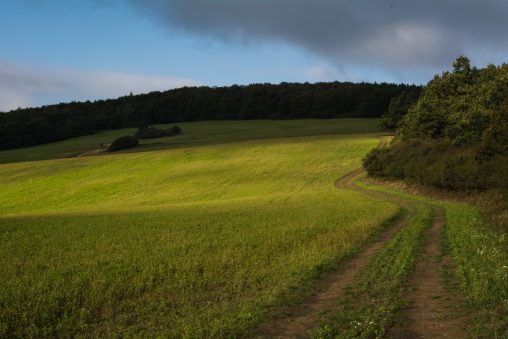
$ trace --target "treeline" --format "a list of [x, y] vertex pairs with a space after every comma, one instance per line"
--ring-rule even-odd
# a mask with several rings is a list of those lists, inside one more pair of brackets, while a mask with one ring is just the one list
[[[508, 205], [508, 117], [508, 64], [499, 66], [491, 65], [481, 69], [471, 67], [470, 62], [466, 57], [460, 57], [455, 61], [453, 70], [434, 77], [423, 90], [419, 98], [395, 124], [398, 128], [396, 136], [389, 148], [375, 149], [364, 159], [364, 166], [370, 175], [400, 179], [450, 190], [467, 191], [486, 191], [497, 192], [500, 201]], [[401, 104], [407, 104], [402, 99]]]
[[403, 91], [419, 91], [421, 87], [395, 84], [346, 83], [334, 82], [312, 84], [282, 83], [278, 85], [268, 84], [257, 84], [246, 86], [181, 88], [163, 92], [152, 92], [147, 94], [127, 96], [109, 100], [65, 103], [37, 108], [20, 109], [6, 113], [0, 114], [0, 149], [22, 147], [60, 140], [93, 133], [98, 130], [145, 126], [155, 124], [207, 120], [248, 119], [284, 119], [358, 117], [379, 117], [387, 108], [392, 97], [399, 95]]

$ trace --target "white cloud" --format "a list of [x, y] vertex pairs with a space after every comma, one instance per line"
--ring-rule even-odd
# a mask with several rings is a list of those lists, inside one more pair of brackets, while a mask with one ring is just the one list
[[355, 81], [359, 79], [353, 77], [342, 67], [334, 66], [330, 64], [326, 63], [319, 63], [303, 70], [303, 76], [306, 81], [314, 82], [318, 82], [335, 81], [338, 79], [342, 81]]
[[304, 70], [304, 72], [305, 78], [311, 81], [328, 81], [334, 78], [333, 74], [335, 73], [335, 70], [326, 65], [315, 65]]
[[34, 105], [27, 97], [11, 91], [7, 90], [0, 89], [0, 111], [7, 111], [15, 109], [19, 107], [26, 107]]
[[86, 71], [68, 68], [46, 67], [31, 65], [26, 65], [0, 60], [0, 111], [7, 111], [19, 107], [23, 107], [75, 100], [91, 100], [105, 98], [111, 98], [129, 94], [131, 92], [135, 94], [159, 90], [166, 90], [179, 87], [200, 85], [199, 82], [189, 79], [164, 76], [157, 76], [106, 71]]

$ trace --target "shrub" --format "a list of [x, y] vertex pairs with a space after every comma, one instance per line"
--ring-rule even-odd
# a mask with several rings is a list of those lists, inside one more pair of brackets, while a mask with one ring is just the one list
[[508, 121], [506, 122], [497, 122], [493, 124], [483, 132], [479, 145], [477, 147], [478, 159], [488, 159], [493, 157], [496, 155], [508, 155]]
[[138, 145], [139, 143], [137, 138], [132, 136], [123, 136], [114, 140], [110, 146], [109, 146], [107, 151], [112, 152], [125, 149], [134, 147]]
[[382, 115], [381, 119], [380, 126], [385, 129], [392, 130], [396, 130], [399, 124], [402, 119], [407, 113], [410, 107], [414, 105], [416, 102], [420, 93], [419, 89], [409, 92], [405, 91], [401, 92], [398, 96], [392, 98], [389, 105], [387, 112]]
[[136, 138], [142, 139], [146, 139], [159, 138], [165, 136], [165, 131], [157, 129], [158, 128], [152, 127], [139, 127], [135, 135]]
[[177, 126], [175, 125], [174, 127], [168, 128], [164, 130], [158, 129], [154, 127], [150, 126], [151, 127], [142, 126], [144, 127], [139, 127], [135, 135], [136, 138], [143, 139], [147, 139], [158, 138], [166, 136], [172, 136], [176, 135], [181, 134], [181, 129]]
[[387, 149], [376, 148], [371, 150], [363, 160], [363, 166], [369, 175], [374, 176], [385, 176], [384, 169], [387, 164], [386, 160], [386, 156], [389, 152]]
[[372, 150], [363, 160], [363, 166], [370, 176], [386, 177], [397, 179], [403, 179], [410, 182], [456, 191], [482, 191], [494, 189], [508, 190], [508, 156], [497, 155], [487, 159], [478, 160], [476, 149], [471, 146], [456, 146], [442, 140], [426, 140], [413, 139], [402, 142], [394, 143], [389, 148], [377, 149]]
[[168, 134], [170, 135], [177, 135], [181, 134], [181, 128], [175, 125], [176, 126], [174, 126], [170, 129], [167, 130], [172, 134]]

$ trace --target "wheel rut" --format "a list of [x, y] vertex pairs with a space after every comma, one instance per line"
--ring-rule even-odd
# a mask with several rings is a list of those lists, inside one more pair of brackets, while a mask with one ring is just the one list
[[322, 319], [328, 314], [337, 310], [338, 303], [346, 288], [354, 282], [355, 277], [381, 249], [400, 229], [406, 225], [408, 214], [414, 210], [410, 205], [389, 195], [360, 188], [354, 185], [354, 180], [363, 174], [363, 169], [358, 169], [339, 179], [335, 184], [338, 189], [351, 189], [400, 204], [403, 210], [402, 217], [397, 219], [379, 235], [375, 241], [370, 243], [351, 259], [346, 261], [340, 269], [328, 275], [318, 283], [317, 291], [306, 299], [300, 304], [280, 310], [280, 314], [284, 314], [284, 317], [275, 319], [262, 324], [255, 332], [253, 338], [301, 338], [309, 336], [309, 332], [317, 326], [318, 321]]
[[454, 264], [449, 256], [443, 256], [442, 246], [442, 229], [444, 225], [444, 211], [440, 208], [434, 208], [433, 212], [434, 216], [432, 226], [427, 232], [423, 250], [416, 264], [414, 272], [409, 281], [410, 290], [404, 298], [410, 303], [401, 310], [402, 319], [388, 333], [388, 337], [395, 338], [464, 338], [463, 319], [455, 315], [459, 313], [460, 298], [455, 294], [445, 289], [444, 281], [445, 269], [449, 269]]
[[[450, 317], [450, 314], [456, 314], [460, 303], [457, 295], [446, 290], [444, 284], [444, 273], [446, 268], [454, 267], [450, 256], [443, 256], [442, 247], [442, 231], [444, 224], [444, 212], [442, 208], [433, 207], [433, 224], [426, 233], [426, 237], [422, 252], [417, 259], [415, 270], [408, 280], [409, 290], [405, 298], [409, 303], [400, 310], [401, 320], [387, 332], [387, 338], [464, 338], [463, 319]], [[355, 185], [355, 180], [364, 174], [363, 169], [359, 168], [340, 178], [335, 184], [336, 188], [354, 190], [376, 198], [398, 204], [402, 210], [402, 216], [381, 232], [375, 241], [367, 245], [354, 257], [346, 261], [340, 269], [329, 274], [319, 282], [315, 292], [301, 303], [290, 307], [281, 308], [279, 313], [285, 316], [262, 323], [254, 333], [253, 338], [308, 338], [311, 331], [316, 328], [318, 322], [337, 310], [338, 304], [347, 287], [353, 283], [356, 276], [396, 233], [406, 225], [408, 216], [415, 212], [416, 206], [414, 202], [386, 193], [367, 189]]]

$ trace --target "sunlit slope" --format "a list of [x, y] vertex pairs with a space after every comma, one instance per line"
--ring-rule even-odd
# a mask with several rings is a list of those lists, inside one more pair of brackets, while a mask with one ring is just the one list
[[242, 334], [265, 317], [269, 307], [294, 298], [293, 291], [303, 289], [321, 272], [329, 270], [374, 234], [381, 224], [397, 212], [397, 208], [354, 192], [337, 190], [333, 185], [337, 178], [360, 165], [362, 156], [379, 142], [375, 135], [337, 135], [325, 136], [269, 139], [188, 147], [96, 157], [53, 160], [0, 165], [0, 254], [5, 261], [0, 267], [3, 286], [0, 290], [0, 335], [65, 336], [80, 335], [113, 336], [121, 335], [164, 336], [221, 336]]
[[291, 199], [309, 194], [334, 194], [333, 183], [339, 176], [359, 166], [359, 159], [378, 142], [375, 137], [350, 136], [312, 137], [244, 142], [218, 145], [103, 156], [0, 165], [0, 213], [5, 215], [13, 213], [32, 214], [67, 212], [106, 212], [143, 210], [149, 208], [163, 208], [174, 205], [202, 203], [216, 204], [225, 201]]

